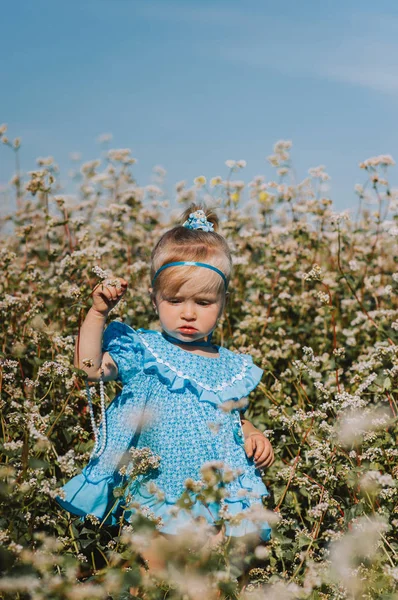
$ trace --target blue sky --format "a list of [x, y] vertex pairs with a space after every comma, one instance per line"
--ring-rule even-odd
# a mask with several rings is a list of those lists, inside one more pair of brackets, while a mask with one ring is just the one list
[[[71, 0], [67, 2], [44, 0], [17, 0], [1, 3], [2, 23], [0, 42], [0, 122], [8, 122], [10, 138], [22, 136], [22, 169], [35, 169], [35, 157], [53, 155], [61, 168], [64, 180], [71, 165], [69, 153], [80, 151], [84, 162], [101, 154], [97, 139], [101, 133], [113, 133], [112, 148], [130, 147], [138, 161], [134, 171], [141, 186], [150, 183], [153, 165], [163, 165], [167, 170], [167, 187], [172, 192], [175, 182], [185, 178], [190, 184], [196, 175], [226, 175], [225, 159], [245, 159], [248, 165], [238, 176], [248, 182], [257, 173], [272, 179], [274, 172], [266, 159], [278, 139], [293, 140], [292, 156], [299, 179], [305, 177], [309, 167], [324, 164], [331, 177], [331, 195], [338, 210], [357, 205], [353, 185], [364, 182], [364, 172], [357, 167], [360, 160], [386, 152], [398, 158], [397, 111], [398, 89], [398, 6], [395, 1], [343, 0], [328, 1], [206, 0]], [[0, 185], [4, 187], [14, 171], [10, 150], [0, 145]], [[393, 185], [396, 178], [395, 166], [390, 174]]]

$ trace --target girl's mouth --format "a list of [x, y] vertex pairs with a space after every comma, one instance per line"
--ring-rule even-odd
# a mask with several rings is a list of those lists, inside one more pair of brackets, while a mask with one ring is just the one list
[[180, 332], [185, 333], [194, 333], [198, 331], [197, 329], [189, 326], [183, 326], [178, 328]]

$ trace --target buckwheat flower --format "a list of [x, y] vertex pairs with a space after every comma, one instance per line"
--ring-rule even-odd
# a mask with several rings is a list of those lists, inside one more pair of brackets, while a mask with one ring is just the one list
[[89, 368], [94, 366], [94, 362], [93, 360], [89, 358], [86, 358], [82, 360], [82, 364], [87, 367]]
[[194, 183], [196, 187], [203, 187], [206, 183], [207, 181], [205, 176], [199, 176], [194, 179]]
[[276, 155], [271, 155], [267, 157], [268, 162], [274, 167], [279, 167], [280, 165], [280, 157]]
[[328, 304], [329, 302], [329, 296], [328, 294], [321, 291], [318, 291], [317, 293], [317, 297], [319, 298], [322, 303]]
[[132, 460], [128, 468], [127, 474], [131, 477], [135, 477], [140, 474], [143, 474], [151, 470], [156, 470], [160, 465], [161, 460], [159, 456], [154, 454], [149, 447], [137, 448], [134, 447], [129, 450], [130, 455], [132, 456]]
[[[124, 493], [124, 488], [121, 486], [117, 486], [113, 488], [113, 496], [114, 498], [118, 498], [123, 497]], [[122, 474], [122, 471], [121, 470], [118, 472]]]
[[130, 157], [131, 153], [131, 149], [127, 148], [123, 148], [125, 149], [112, 149], [108, 151], [108, 157], [110, 160], [122, 162], [130, 162], [130, 160], [136, 161]]
[[280, 514], [276, 512], [270, 510], [266, 508], [259, 502], [254, 503], [245, 511], [244, 516], [254, 523], [261, 524], [268, 522], [270, 526], [278, 524], [281, 518]]
[[291, 140], [278, 140], [274, 145], [274, 152], [277, 153], [281, 153], [287, 150], [291, 149], [293, 144]]
[[80, 582], [79, 585], [75, 585], [66, 590], [65, 597], [68, 600], [103, 600], [108, 595], [104, 593], [104, 590], [102, 585], [85, 582], [84, 583]]
[[304, 274], [303, 279], [307, 281], [311, 281], [312, 280], [316, 281], [320, 281], [322, 277], [322, 270], [319, 266], [318, 264], [314, 264], [312, 268], [309, 272]]
[[324, 175], [325, 165], [318, 165], [320, 166], [309, 168], [308, 171], [309, 175], [313, 178], [320, 178]]
[[340, 357], [344, 357], [345, 355], [345, 348], [343, 347], [339, 348], [335, 348], [333, 351], [333, 355]]
[[[25, 575], [19, 574], [18, 577], [11, 577], [5, 576], [1, 578], [0, 583], [0, 590], [6, 593], [13, 592], [17, 593], [18, 597], [20, 594], [25, 592], [32, 597], [37, 597], [33, 595], [42, 587], [42, 581], [35, 577], [31, 575]], [[13, 594], [14, 597], [17, 597], [17, 596]]]
[[396, 487], [396, 482], [391, 475], [387, 474], [382, 474], [378, 471], [374, 470], [370, 470], [365, 473], [359, 480], [360, 486], [369, 491], [373, 490], [379, 487]]
[[[341, 444], [348, 446], [355, 443], [359, 443], [366, 433], [375, 431], [386, 427], [391, 421], [389, 414], [383, 409], [377, 409], [366, 411], [358, 412], [357, 408], [363, 403], [357, 401], [351, 404], [354, 404], [353, 409], [343, 414], [342, 418], [337, 423], [335, 427], [338, 438]], [[336, 396], [342, 396], [337, 393]]]
[[20, 554], [23, 550], [23, 546], [13, 541], [11, 541], [8, 547], [8, 549], [16, 554]]
[[99, 518], [94, 515], [90, 514], [89, 514], [84, 517], [94, 525], [99, 525], [100, 523], [100, 522]]
[[289, 170], [288, 168], [284, 167], [281, 168], [277, 170], [277, 174], [281, 177], [282, 177], [288, 174]]
[[338, 583], [346, 588], [351, 596], [357, 598], [364, 597], [363, 580], [359, 575], [355, 568], [361, 559], [372, 561], [378, 552], [380, 535], [388, 529], [388, 525], [382, 517], [378, 516], [365, 517], [359, 517], [352, 527], [351, 531], [339, 540], [331, 545], [331, 574]]
[[239, 168], [245, 168], [247, 164], [245, 160], [239, 160], [236, 162], [236, 166]]
[[221, 427], [221, 424], [216, 422], [208, 422], [207, 425], [211, 432], [215, 435], [217, 435], [218, 434]]
[[369, 158], [359, 164], [360, 168], [365, 169], [372, 168], [376, 168], [379, 166], [391, 166], [395, 165], [395, 162], [391, 155], [380, 155], [373, 157]]
[[214, 599], [215, 595], [212, 582], [209, 577], [198, 572], [190, 571], [183, 572], [171, 563], [167, 566], [173, 584], [178, 588], [175, 597], [193, 600]]
[[81, 165], [80, 169], [81, 173], [88, 176], [89, 175], [93, 176], [96, 168], [101, 164], [101, 161], [98, 159], [95, 160], [86, 162], [82, 165]]
[[233, 256], [232, 259], [232, 263], [234, 266], [237, 265], [248, 265], [249, 261], [249, 257], [247, 256]]
[[215, 176], [217, 177], [213, 177], [210, 181], [210, 186], [213, 187], [214, 187], [221, 184], [222, 182], [222, 178], [219, 176]]
[[37, 164], [40, 166], [49, 166], [53, 164], [54, 162], [54, 158], [51, 156], [47, 156], [49, 157], [38, 157], [36, 160]]
[[163, 192], [161, 188], [153, 184], [149, 184], [151, 185], [147, 185], [145, 189], [146, 189], [147, 193], [153, 196], [159, 196], [163, 195]]
[[165, 496], [164, 492], [158, 487], [154, 481], [148, 481], [147, 486], [148, 492], [152, 494], [157, 497], [157, 499], [161, 501], [164, 500]]
[[0, 127], [0, 137], [4, 135], [4, 134], [7, 130], [7, 125], [5, 124], [1, 124]]
[[155, 165], [153, 168], [153, 172], [157, 174], [159, 177], [163, 178], [165, 177], [167, 173], [166, 169], [163, 166], [159, 165]]
[[181, 193], [184, 189], [186, 185], [186, 181], [184, 180], [180, 180], [182, 181], [177, 182], [175, 186], [177, 193]]
[[233, 410], [247, 407], [249, 402], [248, 401], [247, 397], [244, 397], [240, 399], [236, 401], [237, 400], [230, 400], [226, 401], [219, 405], [219, 409], [226, 413], [230, 412]]
[[7, 442], [3, 442], [3, 448], [6, 450], [10, 451], [14, 451], [19, 449], [23, 447], [23, 441], [21, 440], [14, 440]]
[[236, 167], [236, 161], [234, 160], [229, 160], [225, 161], [225, 164], [228, 168], [233, 169]]
[[320, 502], [322, 503], [318, 503], [314, 508], [309, 509], [308, 514], [309, 515], [315, 518], [318, 518], [322, 516], [322, 513], [329, 509], [329, 503], [327, 502]]
[[92, 268], [92, 272], [94, 272], [99, 278], [103, 280], [109, 277], [110, 276], [108, 272], [104, 270], [97, 265]]
[[393, 227], [389, 229], [388, 234], [393, 237], [397, 237], [398, 235], [398, 227]]
[[254, 555], [260, 560], [263, 560], [269, 557], [270, 551], [264, 546], [257, 546], [254, 551]]

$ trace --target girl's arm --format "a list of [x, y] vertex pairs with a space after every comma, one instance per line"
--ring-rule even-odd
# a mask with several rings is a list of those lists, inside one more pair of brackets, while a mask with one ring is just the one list
[[[99, 381], [102, 368], [105, 382], [116, 378], [118, 374], [117, 366], [110, 356], [107, 352], [102, 353], [102, 339], [106, 321], [109, 312], [119, 301], [127, 289], [127, 282], [123, 279], [116, 279], [111, 282], [104, 282], [96, 287], [93, 292], [93, 305], [88, 312], [76, 340], [74, 360], [74, 366], [83, 370], [86, 372], [90, 381]], [[87, 362], [85, 365], [83, 361]]]

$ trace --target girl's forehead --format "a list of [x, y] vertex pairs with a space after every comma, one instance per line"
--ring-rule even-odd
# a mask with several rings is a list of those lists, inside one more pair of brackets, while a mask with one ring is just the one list
[[[188, 276], [186, 280], [184, 280], [178, 288], [174, 288], [174, 294], [177, 295], [186, 296], [202, 294], [222, 296], [222, 289], [220, 293], [220, 285], [219, 276], [215, 273], [204, 274], [200, 272], [203, 269], [198, 269], [198, 271]], [[159, 289], [161, 292], [166, 290]]]

